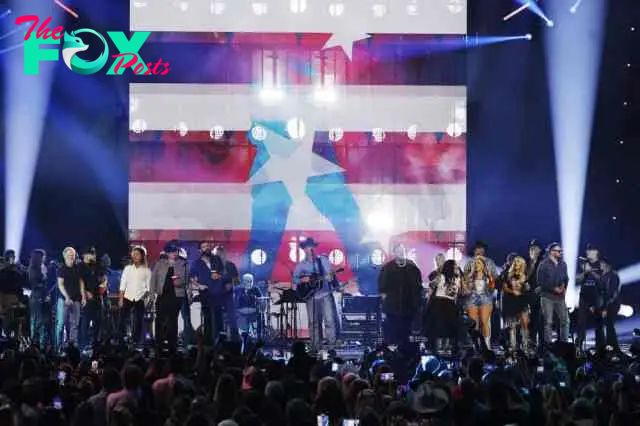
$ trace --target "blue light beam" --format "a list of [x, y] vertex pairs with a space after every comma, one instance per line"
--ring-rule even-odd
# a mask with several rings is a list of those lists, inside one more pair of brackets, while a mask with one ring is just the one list
[[[14, 52], [1, 60], [5, 70], [4, 95], [6, 140], [5, 145], [5, 157], [6, 161], [5, 174], [5, 249], [14, 249], [19, 257], [21, 249], [35, 169], [39, 152], [55, 63], [41, 63], [39, 75], [24, 75], [24, 50], [19, 48], [23, 43], [3, 49], [0, 53]], [[52, 16], [51, 29], [61, 24], [58, 11], [50, 4], [35, 0], [13, 0], [14, 9], [23, 7], [26, 12], [40, 16]], [[17, 29], [13, 20], [2, 20], [6, 31], [10, 32]]]
[[574, 279], [577, 265], [584, 197], [598, 79], [601, 58], [606, 6], [605, 0], [595, 0], [584, 5], [580, 15], [571, 14], [563, 0], [554, 0], [549, 3], [550, 12], [556, 19], [557, 26], [546, 33], [547, 70], [550, 87], [550, 104], [554, 142], [562, 241], [570, 278], [570, 284], [567, 293], [567, 302], [570, 308], [577, 305], [578, 298]]

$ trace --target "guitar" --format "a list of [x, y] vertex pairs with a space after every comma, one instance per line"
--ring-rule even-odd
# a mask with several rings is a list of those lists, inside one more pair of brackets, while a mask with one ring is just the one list
[[299, 278], [309, 277], [309, 282], [300, 282], [297, 286], [297, 291], [300, 298], [305, 301], [310, 300], [323, 286], [325, 279], [327, 280], [329, 289], [332, 291], [343, 291], [347, 283], [342, 284], [336, 279], [336, 274], [344, 271], [344, 267], [339, 269], [324, 276], [320, 275], [319, 273], [305, 274], [300, 275]]

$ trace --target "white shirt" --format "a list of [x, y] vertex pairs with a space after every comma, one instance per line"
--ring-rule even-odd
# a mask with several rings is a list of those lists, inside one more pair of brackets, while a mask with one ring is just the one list
[[120, 292], [124, 293], [124, 298], [132, 302], [136, 302], [142, 299], [149, 290], [151, 277], [151, 270], [145, 266], [141, 266], [127, 265], [123, 270], [120, 283]]

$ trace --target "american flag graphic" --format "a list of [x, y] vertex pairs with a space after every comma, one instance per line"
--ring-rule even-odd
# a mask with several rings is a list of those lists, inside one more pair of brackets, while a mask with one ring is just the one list
[[152, 76], [130, 85], [130, 184], [129, 223], [131, 241], [144, 244], [154, 257], [169, 239], [186, 243], [190, 256], [196, 257], [198, 240], [209, 239], [222, 243], [243, 272], [251, 272], [259, 279], [287, 282], [301, 257], [300, 241], [312, 236], [337, 268], [346, 268], [340, 279], [356, 279], [363, 290], [375, 291], [378, 267], [395, 244], [404, 242], [409, 254], [425, 272], [430, 270], [435, 253], [464, 246], [466, 223], [466, 95], [464, 54], [428, 55], [448, 40], [465, 38], [467, 8], [464, 0], [368, 0], [348, 1], [308, 0], [131, 1], [132, 31], [153, 31], [145, 48], [149, 58], [160, 57], [173, 65], [167, 76]]

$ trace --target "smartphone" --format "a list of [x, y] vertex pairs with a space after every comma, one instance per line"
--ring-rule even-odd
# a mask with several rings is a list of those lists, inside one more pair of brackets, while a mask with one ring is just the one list
[[54, 397], [52, 401], [53, 408], [57, 410], [62, 410], [63, 408], [63, 406], [62, 401], [60, 397]]
[[359, 420], [357, 419], [344, 419], [343, 422], [343, 426], [358, 426], [359, 424]]
[[287, 363], [291, 358], [292, 356], [291, 352], [287, 351], [284, 354], [284, 358]]
[[317, 426], [329, 426], [329, 417], [326, 415], [318, 415], [317, 418]]
[[564, 388], [566, 387], [566, 383], [564, 382], [559, 382], [559, 387]]
[[95, 361], [92, 361], [91, 368], [93, 372], [97, 372], [99, 368], [99, 362], [97, 360], [93, 360]]
[[64, 371], [59, 371], [57, 375], [57, 378], [60, 384], [64, 384], [64, 383], [66, 379], [66, 372]]
[[382, 373], [380, 377], [383, 382], [389, 382], [394, 380], [394, 374], [392, 373]]
[[640, 375], [636, 375], [635, 378], [636, 383], [640, 383]]
[[328, 359], [328, 351], [323, 350], [322, 352], [321, 350], [321, 356], [323, 361], [329, 360]]
[[333, 373], [334, 373], [338, 372], [338, 363], [334, 362], [332, 363], [332, 367], [331, 369]]
[[544, 367], [542, 366], [538, 366], [537, 369], [537, 373], [539, 374], [543, 374], [544, 372]]

